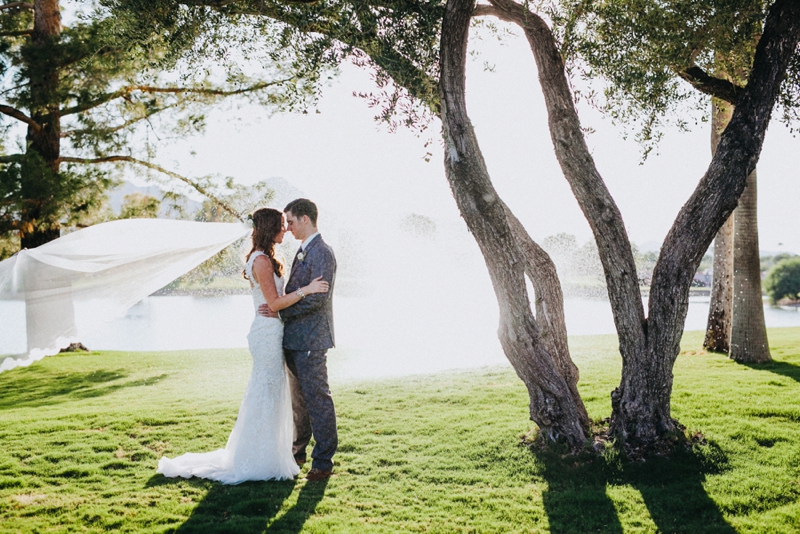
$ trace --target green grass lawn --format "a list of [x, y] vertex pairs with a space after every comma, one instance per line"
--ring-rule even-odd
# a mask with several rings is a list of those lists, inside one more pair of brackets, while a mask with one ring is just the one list
[[[53, 356], [29, 367], [0, 374], [0, 532], [181, 532], [220, 533], [461, 532], [667, 533], [800, 532], [800, 328], [769, 331], [775, 363], [751, 368], [699, 350], [700, 333], [688, 333], [675, 369], [673, 413], [689, 430], [702, 432], [708, 444], [674, 457], [641, 463], [622, 462], [611, 450], [600, 459], [535, 452], [520, 444], [520, 437], [530, 430], [524, 387], [509, 368], [498, 368], [373, 382], [332, 384], [341, 428], [336, 475], [324, 484], [303, 481], [247, 483], [232, 487], [201, 480], [169, 480], [155, 473], [158, 457], [222, 448], [232, 427], [249, 372], [250, 358], [244, 349], [150, 353], [107, 352]], [[592, 418], [610, 415], [609, 393], [618, 382], [620, 365], [613, 335], [572, 338], [572, 351], [581, 371], [580, 388]]]

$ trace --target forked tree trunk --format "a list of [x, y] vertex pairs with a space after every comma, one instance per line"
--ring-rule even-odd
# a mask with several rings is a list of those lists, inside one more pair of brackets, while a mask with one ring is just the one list
[[653, 446], [676, 428], [670, 414], [670, 401], [673, 378], [672, 369], [677, 356], [688, 306], [689, 289], [696, 269], [717, 231], [733, 211], [758, 158], [769, 119], [788, 65], [800, 39], [800, 1], [778, 0], [771, 8], [757, 50], [749, 81], [709, 168], [691, 197], [681, 210], [666, 239], [654, 271], [649, 302], [649, 317], [645, 322], [630, 246], [621, 216], [595, 166], [583, 138], [561, 58], [550, 28], [539, 16], [512, 0], [490, 0], [493, 8], [479, 7], [477, 14], [493, 14], [516, 23], [523, 29], [534, 54], [548, 111], [551, 134], [557, 158], [580, 206], [591, 226], [598, 245], [620, 342], [623, 364], [621, 385], [612, 393], [612, 431], [618, 438], [637, 446]]
[[734, 213], [734, 249], [733, 320], [729, 356], [738, 362], [755, 363], [763, 363], [771, 361], [764, 316], [758, 234], [757, 215], [757, 177], [755, 168], [747, 180], [747, 185], [739, 200], [738, 206]]
[[[732, 318], [733, 292], [733, 221], [735, 217], [731, 216], [718, 231], [714, 241], [713, 262], [713, 275], [707, 326], [703, 347], [708, 351], [729, 353]], [[713, 156], [716, 152], [717, 146], [722, 133], [730, 121], [733, 111], [733, 106], [729, 103], [712, 97], [711, 151]]]
[[529, 393], [531, 418], [539, 427], [542, 434], [552, 440], [564, 438], [574, 448], [586, 442], [587, 434], [582, 424], [579, 407], [575, 403], [566, 380], [559, 372], [551, 355], [542, 339], [538, 325], [532, 314], [525, 284], [525, 265], [524, 256], [507, 218], [505, 207], [492, 186], [473, 128], [466, 113], [465, 92], [465, 68], [468, 31], [475, 0], [448, 0], [443, 18], [440, 57], [441, 74], [440, 81], [441, 114], [445, 144], [445, 166], [447, 178], [461, 213], [474, 236], [486, 261], [500, 309], [499, 337], [505, 353]]
[[[512, 0], [490, 0], [494, 9], [490, 11], [480, 7], [478, 13], [491, 14], [518, 24], [523, 30], [533, 52], [547, 109], [551, 137], [557, 158], [564, 174], [594, 234], [603, 266], [623, 360], [623, 377], [640, 377], [648, 372], [645, 320], [644, 312], [632, 250], [620, 212], [595, 166], [593, 159], [585, 142], [564, 69], [564, 63], [549, 27], [539, 16]], [[611, 397], [616, 410], [631, 412], [631, 418], [641, 422], [653, 420], [658, 427], [672, 424], [668, 409], [665, 414], [658, 410], [647, 410], [643, 408], [661, 404], [660, 398], [654, 398], [650, 388], [638, 388], [638, 406], [627, 406], [619, 389]], [[618, 434], [624, 437], [629, 430], [623, 428]], [[624, 382], [619, 388], [625, 388], [629, 385]]]
[[583, 428], [589, 428], [590, 422], [587, 411], [577, 388], [579, 377], [579, 370], [570, 357], [564, 309], [563, 293], [555, 265], [547, 252], [531, 239], [520, 222], [506, 205], [506, 214], [512, 232], [525, 259], [525, 271], [531, 281], [535, 294], [535, 318], [540, 330], [540, 335], [548, 353], [552, 355], [555, 364], [559, 372], [566, 382], [578, 411]]
[[58, 94], [59, 78], [58, 58], [46, 52], [61, 35], [61, 18], [58, 0], [34, 0], [34, 25], [30, 45], [23, 55], [30, 84], [30, 116], [39, 125], [27, 127], [27, 161], [23, 168], [22, 189], [26, 204], [21, 211], [20, 230], [21, 248], [32, 248], [58, 238], [60, 233], [60, 225], [57, 215], [52, 208], [53, 199], [44, 193], [53, 189], [48, 183], [58, 180], [61, 132]]

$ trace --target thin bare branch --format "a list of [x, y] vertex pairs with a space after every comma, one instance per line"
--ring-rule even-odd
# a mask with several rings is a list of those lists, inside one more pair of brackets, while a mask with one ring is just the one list
[[27, 124], [36, 131], [41, 131], [42, 126], [19, 110], [10, 106], [4, 105], [0, 105], [0, 113], [4, 114]]
[[217, 204], [223, 209], [238, 219], [243, 220], [241, 215], [221, 199], [216, 196], [201, 185], [189, 178], [149, 162], [128, 156], [117, 155], [98, 158], [90, 158], [62, 157], [58, 159], [58, 163], [96, 164], [125, 162], [143, 166], [161, 173], [178, 180], [188, 185]]
[[199, 94], [213, 96], [233, 96], [261, 90], [271, 86], [287, 83], [296, 80], [295, 76], [285, 79], [269, 82], [261, 82], [244, 88], [233, 90], [227, 90], [210, 88], [174, 87], [159, 87], [139, 85], [133, 86], [127, 86], [113, 92], [105, 94], [90, 102], [63, 109], [60, 115], [65, 116], [90, 110], [111, 101], [119, 98], [123, 98], [135, 92], [150, 93], [187, 94]]

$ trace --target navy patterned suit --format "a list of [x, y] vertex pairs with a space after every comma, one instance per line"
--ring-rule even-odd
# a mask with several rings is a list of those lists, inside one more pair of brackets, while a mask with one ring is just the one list
[[332, 459], [338, 445], [335, 410], [327, 379], [326, 351], [334, 346], [332, 302], [336, 271], [336, 260], [332, 249], [317, 235], [295, 256], [286, 288], [287, 294], [307, 285], [314, 279], [320, 276], [329, 283], [329, 292], [309, 295], [295, 304], [280, 311], [284, 326], [283, 344], [292, 395], [295, 429], [293, 452], [297, 459], [305, 458], [307, 446], [313, 434], [316, 444], [312, 452], [312, 467], [325, 471], [332, 471], [333, 463]]

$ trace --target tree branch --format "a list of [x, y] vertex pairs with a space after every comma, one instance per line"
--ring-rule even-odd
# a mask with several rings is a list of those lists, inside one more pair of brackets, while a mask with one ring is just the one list
[[493, 16], [505, 20], [509, 20], [503, 18], [501, 14], [494, 6], [483, 4], [477, 4], [474, 9], [472, 16], [475, 17], [489, 16]]
[[0, 37], [11, 37], [24, 36], [28, 36], [33, 34], [33, 30], [19, 30], [21, 31], [1, 32], [0, 33]]
[[[181, 4], [195, 6], [206, 6], [230, 15], [262, 16], [286, 24], [301, 33], [323, 35], [364, 52], [376, 66], [390, 73], [396, 84], [403, 87], [414, 97], [425, 103], [434, 113], [438, 113], [438, 100], [437, 81], [407, 57], [395, 50], [386, 40], [382, 39], [370, 27], [365, 31], [356, 31], [351, 34], [345, 34], [334, 27], [341, 22], [322, 18], [313, 18], [306, 16], [298, 16], [297, 12], [281, 8], [280, 4], [254, 1], [253, 5], [219, 0], [179, 0]], [[382, 0], [366, 0], [367, 6], [386, 7]], [[298, 2], [286, 0], [289, 4]], [[417, 9], [419, 13], [430, 14]], [[399, 78], [398, 73], [406, 73]]]
[[[749, 175], [755, 167], [761, 151], [766, 130], [786, 72], [800, 41], [800, 4], [794, 0], [777, 0], [770, 9], [756, 51], [747, 84], [740, 94], [731, 119], [722, 135], [709, 167], [690, 198], [681, 209], [665, 240], [654, 269], [649, 302], [650, 316], [648, 321], [657, 326], [665, 324], [673, 317], [678, 317], [682, 325], [687, 312], [690, 282], [705, 252], [719, 229], [736, 207]], [[663, 342], [675, 358], [679, 354], [680, 330]], [[671, 306], [657, 307], [655, 302], [670, 302]]]
[[586, 143], [565, 71], [564, 62], [552, 32], [543, 19], [523, 5], [513, 0], [489, 0], [499, 12], [499, 18], [513, 22], [523, 30], [534, 56], [540, 84], [545, 101], [552, 144], [561, 169], [593, 232], [603, 266], [607, 287], [625, 365], [628, 356], [642, 354], [646, 344], [645, 317], [632, 250], [620, 211], [598, 170]]
[[144, 120], [148, 120], [155, 115], [162, 112], [173, 108], [177, 106], [177, 104], [173, 104], [149, 112], [145, 115], [130, 119], [116, 126], [105, 128], [89, 128], [72, 130], [62, 131], [60, 135], [61, 138], [68, 138], [82, 134], [110, 134], [124, 129], [131, 125]]
[[699, 91], [728, 102], [735, 106], [738, 102], [741, 94], [744, 88], [726, 80], [710, 75], [700, 67], [694, 65], [683, 70], [677, 69], [675, 71], [678, 76], [686, 81]]
[[227, 90], [208, 88], [174, 87], [160, 87], [139, 85], [131, 86], [127, 86], [113, 92], [105, 94], [90, 102], [89, 102], [61, 110], [61, 116], [69, 115], [89, 110], [116, 99], [124, 97], [134, 92], [153, 93], [182, 94], [199, 94], [213, 96], [232, 96], [260, 90], [274, 85], [278, 85], [295, 80], [294, 77], [284, 79], [270, 82], [260, 82], [251, 86], [240, 89], [232, 90]]
[[10, 155], [6, 155], [0, 156], [0, 163], [11, 163], [15, 162], [20, 161], [24, 158], [24, 154], [12, 154]]
[[5, 105], [0, 105], [0, 113], [4, 114], [27, 124], [34, 130], [37, 132], [41, 131], [42, 126], [19, 110], [15, 108]]
[[189, 178], [149, 162], [137, 159], [130, 156], [115, 155], [99, 158], [60, 157], [57, 162], [60, 163], [96, 164], [125, 162], [143, 166], [162, 173], [185, 183], [193, 188], [197, 191], [217, 204], [223, 209], [238, 219], [243, 220], [241, 215], [222, 200], [214, 195], [201, 185]]
[[21, 2], [11, 2], [7, 4], [0, 5], [0, 11], [8, 10], [9, 9], [18, 8], [28, 10], [34, 10], [34, 5], [29, 3]]

